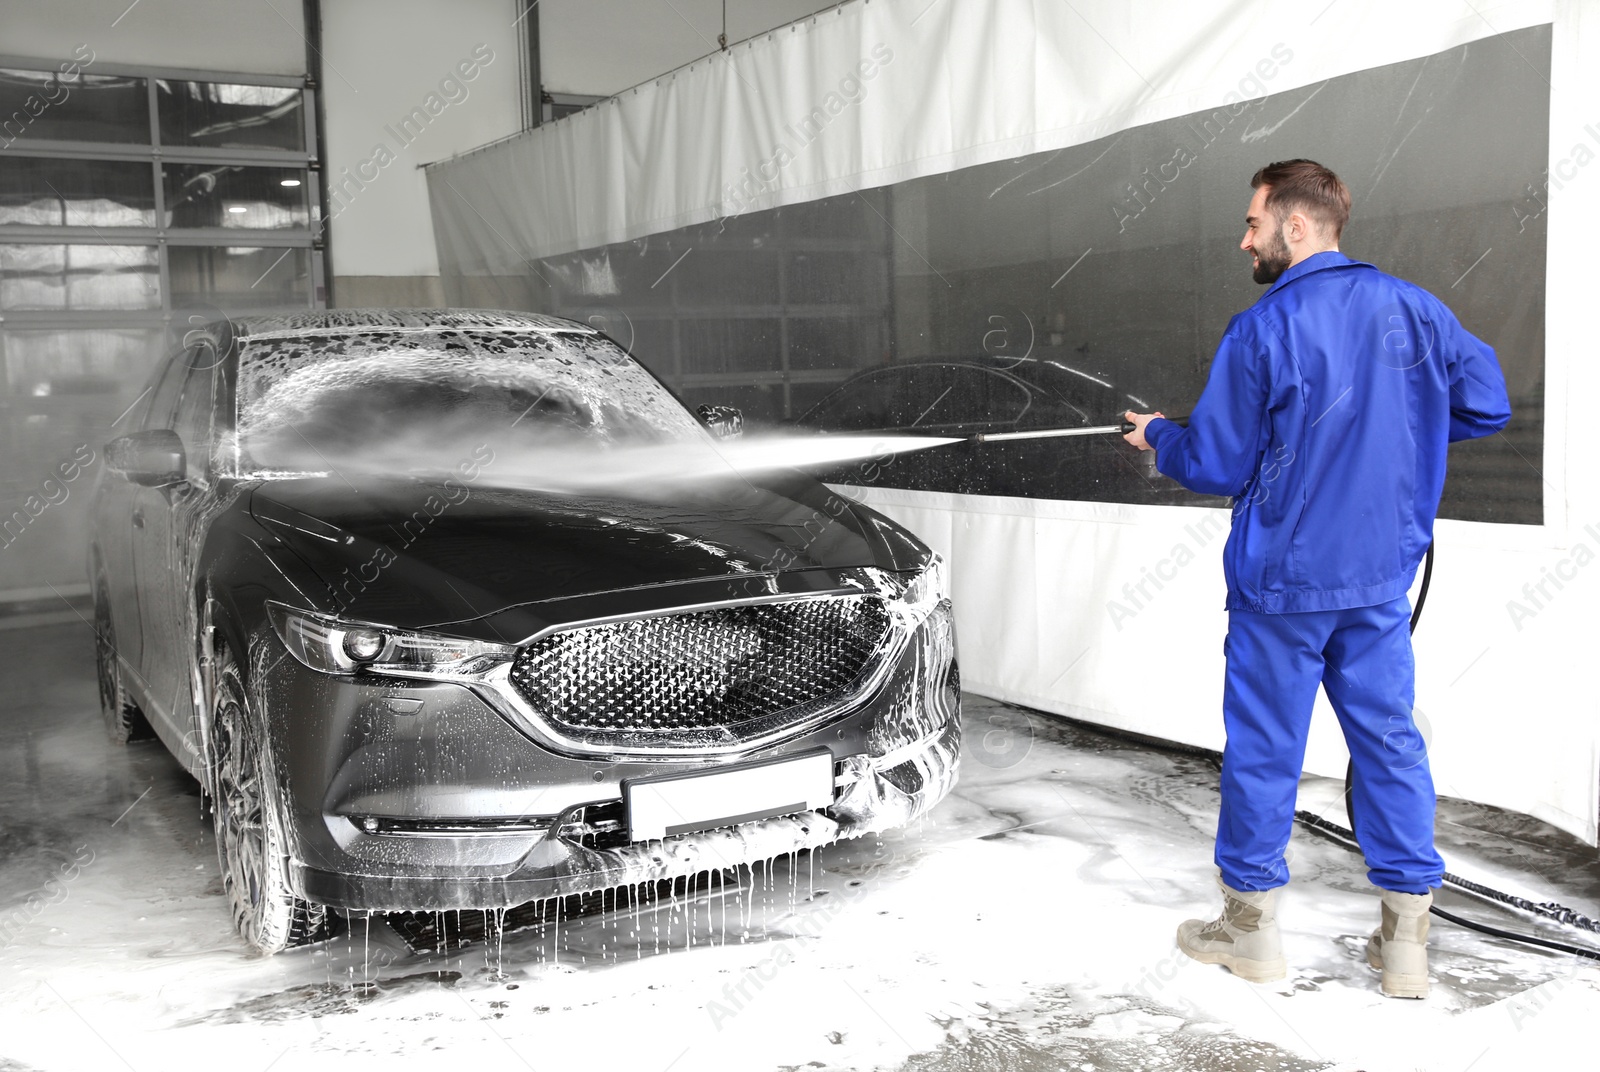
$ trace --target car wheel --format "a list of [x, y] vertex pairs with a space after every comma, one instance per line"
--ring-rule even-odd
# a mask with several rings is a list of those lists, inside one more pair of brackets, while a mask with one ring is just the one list
[[94, 620], [95, 650], [101, 711], [110, 739], [117, 744], [126, 744], [131, 741], [151, 738], [153, 733], [139, 708], [129, 696], [123, 677], [123, 671], [117, 656], [116, 642], [105, 584], [101, 581], [95, 586]]
[[237, 666], [225, 649], [218, 650], [212, 708], [213, 815], [223, 885], [236, 930], [256, 952], [269, 955], [331, 936], [330, 919], [327, 908], [297, 898], [289, 886], [286, 839], [276, 780], [264, 747], [260, 724], [253, 716]]

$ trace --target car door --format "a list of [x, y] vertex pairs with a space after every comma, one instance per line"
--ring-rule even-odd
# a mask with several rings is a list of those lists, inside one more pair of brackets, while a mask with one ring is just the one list
[[190, 664], [194, 644], [185, 636], [188, 583], [191, 558], [183, 545], [192, 515], [210, 489], [215, 362], [209, 351], [197, 347], [186, 350], [174, 371], [179, 381], [177, 396], [163, 417], [153, 406], [148, 428], [170, 428], [177, 431], [185, 447], [186, 480], [163, 488], [140, 488], [135, 508], [134, 569], [140, 588], [140, 625], [144, 640], [140, 670], [154, 703], [155, 712], [147, 711], [154, 727], [170, 744], [184, 740], [192, 713]]
[[[143, 638], [140, 609], [141, 587], [136, 564], [135, 546], [143, 534], [141, 500], [147, 490], [118, 474], [107, 472], [102, 478], [96, 514], [97, 548], [105, 575], [118, 654], [132, 678], [127, 684], [143, 708], [149, 699], [142, 672]], [[180, 353], [159, 364], [143, 397], [143, 405], [136, 404], [139, 415], [127, 431], [163, 426], [174, 408], [186, 366]]]

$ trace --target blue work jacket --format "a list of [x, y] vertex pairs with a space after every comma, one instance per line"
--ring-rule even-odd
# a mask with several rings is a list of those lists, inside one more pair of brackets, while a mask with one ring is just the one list
[[1254, 305], [1231, 319], [1187, 428], [1159, 418], [1145, 428], [1160, 471], [1193, 491], [1234, 497], [1233, 519], [1224, 554], [1228, 609], [1270, 613], [1330, 610], [1380, 604], [1406, 594], [1429, 543], [1445, 476], [1447, 443], [1491, 434], [1505, 426], [1511, 416], [1506, 386], [1493, 350], [1462, 327], [1449, 309], [1429, 292], [1334, 251], [1325, 251], [1288, 268]]

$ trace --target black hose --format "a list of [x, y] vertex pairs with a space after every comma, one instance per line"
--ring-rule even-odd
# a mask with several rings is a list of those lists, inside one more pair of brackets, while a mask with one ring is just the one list
[[1428, 593], [1434, 561], [1434, 545], [1431, 540], [1425, 554], [1423, 577], [1416, 604], [1413, 609], [1409, 624], [1409, 630], [1413, 635], [1421, 615]]
[[1600, 933], [1600, 922], [1554, 902], [1532, 902], [1527, 899], [1504, 893], [1446, 872], [1444, 878], [1453, 886], [1482, 897], [1515, 907], [1528, 913], [1541, 916], [1574, 928]]
[[1469, 920], [1432, 906], [1429, 911], [1443, 919], [1482, 933], [1514, 942], [1532, 945], [1567, 953], [1578, 957], [1600, 961], [1600, 951], [1568, 945], [1563, 943], [1508, 931]]

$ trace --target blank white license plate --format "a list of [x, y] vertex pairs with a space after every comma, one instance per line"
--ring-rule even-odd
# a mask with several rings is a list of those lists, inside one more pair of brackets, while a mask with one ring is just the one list
[[832, 754], [825, 748], [811, 753], [704, 772], [695, 772], [644, 779], [628, 779], [623, 782], [631, 840], [638, 841], [722, 827], [755, 820], [830, 806], [833, 801], [834, 778]]

